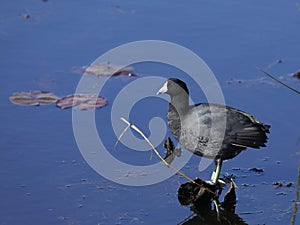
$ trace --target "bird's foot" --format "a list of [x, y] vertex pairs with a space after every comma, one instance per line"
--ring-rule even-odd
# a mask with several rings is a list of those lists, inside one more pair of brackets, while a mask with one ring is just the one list
[[165, 140], [164, 145], [165, 150], [166, 148], [166, 157], [165, 155], [164, 159], [167, 163], [171, 164], [175, 158], [176, 157], [180, 157], [181, 155], [181, 148], [179, 147], [175, 148], [175, 147], [171, 139], [169, 137]]
[[226, 186], [226, 182], [224, 180], [220, 179], [218, 179], [217, 182], [215, 182], [212, 180], [204, 181], [208, 184], [214, 186], [220, 186], [220, 188], [222, 188]]

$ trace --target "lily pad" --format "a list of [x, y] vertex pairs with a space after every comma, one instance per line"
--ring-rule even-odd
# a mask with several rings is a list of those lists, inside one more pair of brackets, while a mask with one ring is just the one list
[[59, 99], [55, 94], [47, 92], [39, 91], [32, 91], [28, 92], [25, 92], [15, 93], [11, 96], [9, 98], [10, 101], [15, 104], [22, 105], [37, 106], [41, 105], [45, 105], [54, 103]]
[[96, 108], [100, 108], [108, 104], [108, 103], [107, 99], [104, 98], [95, 94], [78, 94], [74, 95], [71, 95], [64, 97], [57, 101], [56, 106], [63, 109], [74, 107], [79, 110], [84, 110]]
[[117, 65], [113, 64], [109, 62], [107, 63], [100, 63], [102, 64], [95, 63], [88, 66], [84, 69], [84, 71], [87, 75], [88, 74], [99, 76], [107, 76], [122, 75], [133, 76], [137, 76], [137, 75], [133, 73], [134, 68], [132, 67], [123, 67], [119, 65]]

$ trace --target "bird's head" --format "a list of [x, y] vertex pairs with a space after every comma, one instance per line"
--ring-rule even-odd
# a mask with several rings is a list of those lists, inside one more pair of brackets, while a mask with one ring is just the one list
[[188, 95], [189, 93], [187, 86], [182, 80], [175, 78], [169, 78], [159, 90], [157, 93], [157, 94], [161, 94], [165, 93], [170, 95], [171, 97], [174, 96], [182, 94]]

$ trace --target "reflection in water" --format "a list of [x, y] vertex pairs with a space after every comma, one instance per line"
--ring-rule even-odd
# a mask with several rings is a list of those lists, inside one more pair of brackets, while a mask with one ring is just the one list
[[[193, 182], [189, 182], [181, 185], [178, 191], [178, 199], [181, 205], [191, 205], [191, 209], [194, 213], [193, 215], [187, 218], [179, 224], [194, 224], [201, 225], [199, 224], [220, 225], [242, 225], [247, 224], [235, 213], [236, 203], [236, 195], [235, 191], [236, 187], [232, 179], [230, 181], [230, 187], [227, 193], [225, 194], [223, 202], [219, 203], [219, 198], [224, 187], [218, 180], [218, 183], [214, 185], [208, 183], [204, 181], [197, 177]], [[214, 204], [214, 209], [212, 209], [212, 201]]]
[[183, 225], [247, 225], [247, 223], [235, 213], [235, 207], [223, 209], [219, 209], [218, 213], [217, 210], [205, 210], [199, 211], [195, 209], [192, 206], [191, 210], [195, 212], [193, 215], [187, 218], [183, 221], [178, 224]]

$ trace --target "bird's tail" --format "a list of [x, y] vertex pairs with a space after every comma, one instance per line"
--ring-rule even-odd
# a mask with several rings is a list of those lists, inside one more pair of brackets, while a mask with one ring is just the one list
[[267, 142], [268, 138], [266, 134], [271, 132], [270, 131], [270, 125], [260, 124], [262, 123], [257, 123], [257, 124], [247, 127], [244, 128], [240, 131], [235, 134], [234, 140], [232, 144], [237, 146], [244, 147], [248, 147], [255, 148], [257, 149], [261, 147], [265, 147]]

